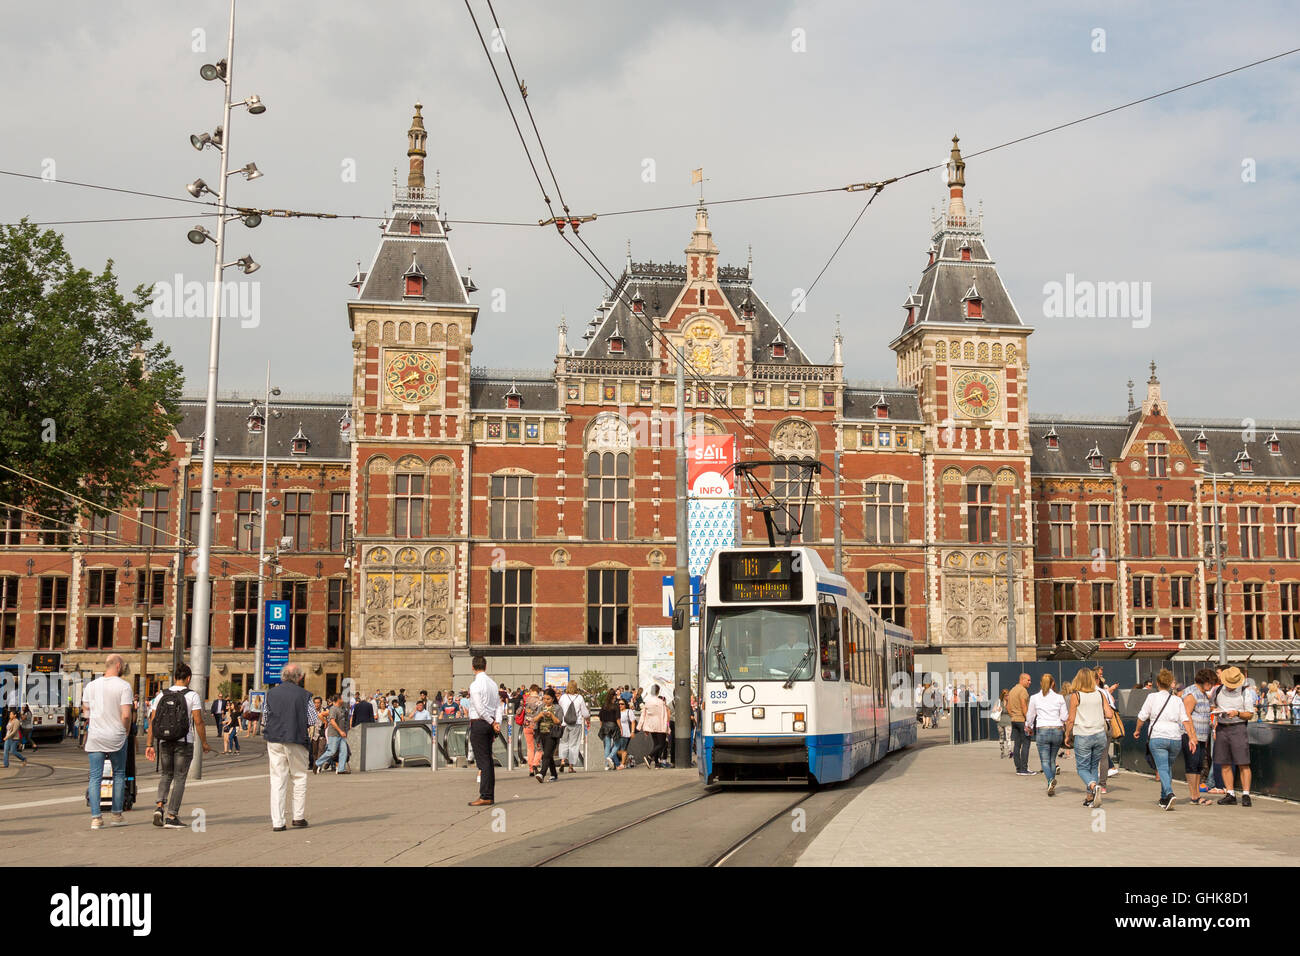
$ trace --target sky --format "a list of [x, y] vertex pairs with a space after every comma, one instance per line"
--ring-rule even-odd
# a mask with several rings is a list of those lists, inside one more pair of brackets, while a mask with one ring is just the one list
[[[493, 2], [566, 200], [575, 214], [600, 214], [581, 234], [617, 273], [630, 240], [633, 259], [680, 263], [695, 220], [690, 209], [612, 216], [614, 211], [693, 202], [690, 170], [704, 167], [706, 201], [805, 190], [887, 178], [946, 161], [954, 133], [967, 154], [1299, 46], [1300, 8], [1288, 3], [1159, 5], [792, 2]], [[1300, 276], [1295, 220], [1300, 194], [1300, 53], [968, 161], [966, 202], [983, 210], [987, 244], [1023, 320], [1035, 329], [1028, 346], [1031, 414], [1124, 415], [1129, 377], [1141, 398], [1153, 358], [1175, 418], [1298, 419], [1294, 319]], [[534, 222], [548, 215], [464, 2], [286, 0], [237, 8], [233, 89], [237, 100], [256, 92], [268, 107], [260, 117], [236, 109], [230, 128], [231, 169], [256, 161], [263, 178], [231, 177], [232, 204], [376, 217], [390, 208], [394, 168], [405, 182], [406, 134], [415, 100], [424, 104], [430, 178], [440, 170], [444, 213], [454, 219]], [[58, 226], [76, 263], [96, 271], [111, 258], [122, 285], [211, 281], [213, 248], [185, 241], [204, 208], [182, 203], [188, 181], [218, 182], [219, 155], [192, 150], [187, 137], [221, 123], [221, 84], [201, 80], [198, 68], [225, 55], [228, 4], [61, 0], [56, 18], [42, 5], [15, 5], [0, 36], [0, 75], [8, 92], [0, 168], [58, 181], [0, 176], [0, 222], [181, 215], [185, 219]], [[266, 218], [256, 230], [227, 226], [227, 261], [249, 253], [261, 265], [244, 297], [249, 311], [222, 324], [221, 393], [260, 394], [270, 361], [273, 383], [292, 396], [347, 394], [352, 354], [346, 307], [358, 261], [367, 268], [378, 243], [377, 221]], [[884, 189], [787, 327], [809, 355], [827, 361], [839, 320], [848, 378], [892, 383], [903, 302], [924, 267], [933, 210], [947, 204], [942, 174], [935, 170]], [[550, 372], [561, 315], [574, 348], [604, 289], [552, 228], [452, 224], [452, 252], [480, 289], [473, 365]], [[710, 206], [710, 223], [723, 262], [742, 266], [752, 244], [755, 289], [782, 318], [830, 258], [869, 194], [846, 192]], [[1046, 288], [1069, 282], [1136, 282], [1146, 313], [1125, 318], [1053, 316]], [[152, 320], [187, 372], [187, 394], [202, 394], [207, 366], [209, 320], [176, 312]], [[70, 180], [175, 196], [165, 200], [78, 188]], [[470, 0], [491, 45], [492, 19], [485, 0]], [[505, 53], [491, 53], [510, 89]]]

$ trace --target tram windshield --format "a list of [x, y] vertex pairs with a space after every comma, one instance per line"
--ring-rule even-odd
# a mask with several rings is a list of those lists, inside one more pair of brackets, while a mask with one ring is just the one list
[[813, 649], [811, 609], [806, 606], [792, 607], [755, 606], [742, 608], [726, 608], [713, 612], [706, 653], [707, 679], [713, 681], [765, 681], [812, 680], [817, 657]]

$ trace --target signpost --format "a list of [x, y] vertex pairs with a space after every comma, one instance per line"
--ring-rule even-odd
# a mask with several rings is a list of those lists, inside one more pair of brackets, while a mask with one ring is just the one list
[[281, 682], [281, 670], [288, 661], [290, 639], [289, 602], [282, 600], [269, 600], [265, 602], [263, 645], [263, 679], [265, 684], [277, 684]]

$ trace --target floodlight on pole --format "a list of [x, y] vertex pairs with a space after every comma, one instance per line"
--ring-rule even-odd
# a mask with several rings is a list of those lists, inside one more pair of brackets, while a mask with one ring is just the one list
[[248, 97], [239, 104], [247, 108], [250, 115], [259, 115], [266, 112], [266, 108], [258, 95], [255, 94]]
[[185, 187], [192, 197], [198, 198], [205, 194], [216, 195], [220, 195], [211, 189], [201, 177], [189, 184]]
[[206, 241], [213, 238], [207, 229], [201, 225], [196, 225], [186, 234], [189, 241], [197, 245], [201, 245]]

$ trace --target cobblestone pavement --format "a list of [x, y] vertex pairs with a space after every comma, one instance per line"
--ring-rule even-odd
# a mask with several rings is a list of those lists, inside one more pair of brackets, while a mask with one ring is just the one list
[[[796, 866], [903, 866], [984, 865], [1006, 860], [1053, 865], [1159, 865], [1163, 860], [1186, 861], [1199, 845], [1216, 860], [1239, 860], [1244, 865], [1295, 865], [1300, 856], [1300, 805], [1256, 796], [1252, 807], [1189, 805], [1185, 783], [1175, 777], [1176, 809], [1166, 812], [1157, 805], [1159, 786], [1154, 777], [1124, 771], [1110, 778], [1101, 809], [1082, 807], [1083, 789], [1071, 756], [1062, 761], [1056, 797], [1047, 798], [1044, 776], [1017, 777], [1009, 760], [999, 758], [996, 741], [949, 746], [933, 742], [934, 731], [922, 737], [928, 745], [900, 755], [817, 835], [798, 860]], [[1031, 749], [1030, 768], [1038, 768], [1036, 749]]]

